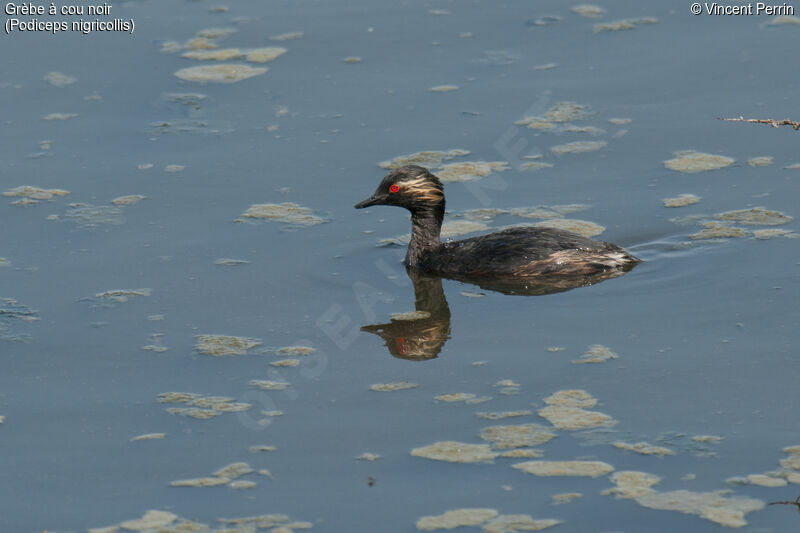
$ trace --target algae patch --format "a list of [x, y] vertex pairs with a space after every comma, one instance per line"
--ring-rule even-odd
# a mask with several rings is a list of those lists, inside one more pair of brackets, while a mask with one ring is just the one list
[[278, 204], [254, 204], [246, 211], [240, 215], [240, 218], [235, 220], [237, 222], [244, 222], [244, 219], [257, 220], [262, 220], [287, 223], [292, 226], [303, 227], [309, 227], [328, 222], [328, 220], [314, 214], [311, 209], [289, 202]]
[[672, 170], [684, 173], [694, 173], [720, 169], [729, 166], [736, 161], [729, 157], [699, 152], [698, 151], [677, 151], [674, 158], [664, 162], [665, 167]]
[[672, 208], [681, 207], [692, 205], [698, 203], [702, 198], [693, 194], [680, 194], [679, 196], [670, 198], [665, 198], [663, 201], [664, 207]]
[[370, 386], [369, 389], [373, 391], [381, 392], [385, 392], [402, 390], [406, 390], [418, 387], [416, 383], [407, 382], [406, 380], [401, 382], [387, 383], [377, 383]]
[[551, 147], [550, 151], [559, 156], [567, 154], [582, 153], [596, 151], [602, 149], [607, 145], [607, 141], [576, 141]]
[[759, 206], [754, 208], [730, 211], [717, 214], [714, 218], [718, 220], [733, 222], [748, 225], [765, 225], [772, 226], [785, 224], [793, 220], [793, 218], [778, 211], [769, 210]]
[[469, 151], [461, 149], [452, 149], [447, 151], [423, 151], [405, 155], [398, 156], [391, 160], [384, 161], [378, 164], [381, 168], [392, 169], [408, 165], [417, 165], [428, 168], [439, 167], [443, 161], [449, 160], [458, 157], [469, 155]]
[[251, 67], [247, 65], [239, 64], [220, 64], [218, 65], [207, 65], [184, 68], [179, 70], [174, 73], [175, 76], [183, 80], [203, 83], [207, 82], [218, 83], [232, 83], [263, 74], [269, 70], [265, 67]]
[[187, 416], [198, 419], [209, 419], [220, 415], [226, 412], [238, 412], [245, 411], [251, 408], [251, 404], [239, 402], [235, 402], [233, 398], [213, 396], [204, 396], [195, 393], [173, 392], [159, 394], [158, 401], [161, 403], [177, 403], [186, 405], [186, 407], [175, 407], [165, 409], [168, 413], [176, 415]]
[[495, 458], [500, 454], [492, 451], [489, 445], [483, 444], [479, 445], [450, 441], [442, 441], [430, 445], [412, 449], [411, 455], [417, 457], [421, 457], [433, 460], [460, 463], [493, 463]]
[[460, 527], [480, 525], [489, 520], [498, 516], [499, 512], [493, 509], [476, 508], [453, 509], [442, 514], [443, 515], [421, 517], [416, 524], [417, 529], [421, 531], [431, 531], [439, 529], [452, 529]]
[[544, 427], [537, 424], [526, 424], [522, 425], [494, 426], [485, 428], [480, 435], [481, 439], [491, 443], [494, 448], [499, 449], [519, 448], [537, 446], [548, 442], [552, 439], [556, 437], [556, 435]]
[[598, 461], [527, 461], [529, 462], [517, 463], [512, 467], [537, 476], [574, 476], [597, 477], [607, 474], [614, 471], [614, 467], [604, 462]]
[[654, 455], [658, 456], [675, 455], [674, 451], [668, 448], [663, 447], [650, 444], [646, 442], [628, 443], [619, 441], [614, 443], [615, 447], [623, 450], [630, 451], [644, 455]]
[[617, 359], [619, 356], [609, 348], [602, 345], [597, 344], [595, 345], [591, 345], [587, 351], [578, 359], [572, 361], [573, 364], [602, 363], [612, 359]]
[[195, 347], [196, 351], [203, 354], [215, 356], [229, 356], [242, 355], [246, 354], [249, 349], [259, 346], [261, 343], [260, 339], [256, 339], [245, 337], [218, 335], [210, 335], [199, 335], [195, 337], [197, 339]]

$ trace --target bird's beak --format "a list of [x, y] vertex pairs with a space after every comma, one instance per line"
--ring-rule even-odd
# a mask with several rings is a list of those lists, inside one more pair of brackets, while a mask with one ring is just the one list
[[386, 199], [386, 195], [378, 194], [377, 193], [369, 198], [363, 201], [358, 203], [354, 206], [356, 209], [360, 209], [375, 205], [384, 204]]

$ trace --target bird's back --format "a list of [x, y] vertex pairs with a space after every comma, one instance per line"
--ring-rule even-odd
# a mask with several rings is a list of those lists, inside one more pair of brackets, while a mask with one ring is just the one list
[[623, 268], [628, 265], [632, 266], [640, 261], [618, 246], [601, 241], [595, 241], [571, 232], [550, 228], [516, 227], [490, 234], [456, 241], [445, 242], [438, 248], [422, 254], [420, 268], [443, 275], [478, 276], [532, 276], [552, 274], [591, 274], [616, 268]]

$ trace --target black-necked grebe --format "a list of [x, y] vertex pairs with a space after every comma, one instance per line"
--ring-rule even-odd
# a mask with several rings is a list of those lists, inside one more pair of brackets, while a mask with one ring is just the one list
[[448, 277], [525, 277], [559, 275], [588, 275], [612, 271], [627, 271], [641, 261], [615, 244], [590, 239], [574, 233], [558, 229], [531, 227], [514, 227], [486, 235], [456, 241], [440, 242], [440, 232], [445, 210], [443, 186], [439, 179], [422, 166], [410, 165], [397, 168], [385, 176], [375, 192], [370, 198], [354, 206], [358, 209], [374, 205], [392, 205], [406, 208], [411, 212], [412, 232], [405, 260], [408, 267]]

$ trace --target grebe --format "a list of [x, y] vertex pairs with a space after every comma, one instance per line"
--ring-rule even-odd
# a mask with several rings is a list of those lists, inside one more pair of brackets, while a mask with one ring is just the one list
[[372, 196], [353, 207], [359, 209], [375, 205], [392, 205], [406, 208], [411, 212], [412, 232], [405, 260], [406, 267], [447, 277], [531, 277], [569, 275], [590, 275], [613, 271], [624, 272], [642, 261], [615, 244], [590, 239], [572, 232], [557, 229], [532, 227], [513, 227], [490, 234], [454, 241], [440, 242], [440, 232], [445, 211], [445, 199], [442, 182], [424, 167], [409, 165], [397, 168], [386, 175]]

